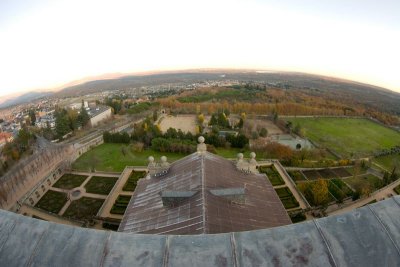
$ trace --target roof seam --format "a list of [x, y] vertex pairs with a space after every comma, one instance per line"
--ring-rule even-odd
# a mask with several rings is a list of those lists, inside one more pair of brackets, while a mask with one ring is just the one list
[[104, 261], [106, 256], [108, 253], [108, 244], [111, 236], [111, 232], [109, 232], [105, 243], [104, 246], [101, 259], [100, 264], [100, 266], [103, 266], [104, 265]]
[[3, 247], [7, 242], [9, 238], [12, 235], [10, 234], [14, 231], [16, 224], [17, 226], [18, 221], [14, 220], [13, 219], [13, 224], [11, 229], [9, 229], [11, 230], [7, 232], [7, 238], [4, 240], [3, 241], [1, 245], [0, 243], [0, 251], [1, 251]]
[[400, 203], [395, 199], [398, 199], [394, 197], [392, 198], [399, 207], [400, 205]]
[[37, 243], [36, 243], [31, 255], [30, 256], [26, 264], [26, 266], [31, 266], [32, 262], [33, 259], [35, 255], [38, 248], [38, 246], [41, 241], [46, 234], [49, 233], [50, 228], [52, 228], [52, 225], [49, 225], [46, 229], [46, 231], [45, 231], [41, 234], [39, 239]]
[[334, 266], [338, 266], [336, 262], [331, 249], [327, 240], [327, 239], [323, 233], [321, 228], [316, 220], [315, 219], [311, 221], [313, 221], [320, 235], [321, 236], [324, 243], [328, 251], [330, 259], [331, 259]]
[[165, 241], [165, 248], [163, 258], [163, 266], [168, 266], [169, 256], [169, 241], [170, 237], [168, 236], [166, 236]]
[[202, 210], [203, 214], [203, 233], [205, 234], [207, 233], [206, 224], [206, 202], [205, 197], [206, 199], [205, 188], [204, 170], [204, 157], [205, 156], [201, 155], [201, 166], [200, 170], [201, 174], [202, 190], [202, 197], [203, 203], [202, 207], [203, 211]]
[[383, 228], [389, 238], [396, 249], [396, 250], [400, 256], [400, 250], [399, 248], [394, 241], [389, 232], [386, 225], [383, 222], [375, 212], [370, 206], [370, 205], [367, 206], [368, 208], [377, 220], [379, 223]]
[[236, 252], [236, 242], [234, 236], [234, 232], [233, 232], [231, 233], [230, 234], [230, 240], [232, 248], [233, 265], [235, 267], [239, 266]]

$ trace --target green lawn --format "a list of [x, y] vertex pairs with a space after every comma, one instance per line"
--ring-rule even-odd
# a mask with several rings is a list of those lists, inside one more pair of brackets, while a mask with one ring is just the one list
[[[125, 166], [147, 166], [149, 156], [153, 156], [158, 162], [162, 156], [167, 156], [169, 162], [171, 163], [181, 158], [186, 156], [186, 154], [176, 153], [160, 152], [150, 149], [139, 152], [134, 152], [131, 150], [129, 145], [121, 144], [106, 143], [98, 146], [80, 156], [72, 165], [73, 169], [86, 171], [90, 170], [92, 166], [99, 171], [122, 172]], [[237, 154], [241, 151], [235, 148], [228, 149], [220, 148], [216, 150], [218, 155], [228, 158], [236, 158]], [[250, 151], [244, 154], [248, 159]]]
[[78, 175], [72, 174], [64, 174], [53, 186], [53, 187], [65, 189], [72, 189], [78, 187], [86, 180], [87, 176]]
[[400, 144], [400, 133], [373, 122], [366, 119], [344, 118], [296, 118], [292, 117], [287, 120], [292, 121], [293, 125], [299, 124], [305, 131], [305, 136], [322, 146], [332, 149], [344, 157], [349, 157], [353, 156], [358, 157], [369, 155], [375, 151], [384, 148], [389, 148]]
[[[374, 158], [373, 161], [374, 162], [382, 166], [386, 169], [391, 172], [392, 171], [394, 166], [399, 165], [400, 165], [400, 155], [398, 154], [393, 154], [395, 155], [390, 155]], [[397, 172], [400, 173], [400, 169], [398, 167]]]
[[109, 177], [93, 176], [85, 186], [86, 190], [86, 192], [91, 193], [97, 194], [108, 195], [117, 181], [119, 177]]
[[375, 176], [370, 174], [367, 175], [348, 178], [343, 179], [343, 180], [356, 190], [361, 191], [364, 187], [368, 187], [371, 193], [376, 190], [382, 187], [383, 185], [383, 181]]
[[77, 219], [78, 220], [86, 219], [90, 219], [94, 217], [97, 213], [101, 207], [104, 201], [103, 199], [97, 199], [85, 197], [83, 197], [79, 199], [72, 202], [63, 215], [64, 217]]
[[137, 181], [141, 178], [143, 178], [146, 174], [146, 172], [142, 171], [132, 171], [132, 172], [126, 182], [124, 186], [123, 187], [123, 191], [134, 191], [136, 187], [137, 183]]
[[67, 202], [67, 194], [60, 192], [49, 190], [48, 190], [39, 201], [35, 206], [35, 207], [57, 214]]
[[[122, 172], [126, 166], [147, 166], [149, 156], [153, 156], [158, 162], [161, 156], [166, 155], [170, 163], [187, 155], [184, 154], [172, 153], [163, 153], [152, 150], [145, 150], [141, 152], [134, 152], [130, 149], [129, 145], [121, 144], [106, 143], [96, 147], [79, 157], [73, 164], [73, 169], [82, 170], [89, 170], [93, 165], [97, 171], [107, 171]], [[126, 155], [123, 154], [123, 146], [126, 150]]]

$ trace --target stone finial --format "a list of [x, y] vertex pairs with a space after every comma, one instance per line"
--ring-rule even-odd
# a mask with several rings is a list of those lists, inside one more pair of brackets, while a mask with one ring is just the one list
[[198, 141], [201, 145], [203, 143], [205, 142], [205, 138], [203, 136], [199, 136]]
[[237, 156], [237, 160], [239, 161], [243, 161], [243, 157], [244, 157], [243, 153], [238, 153]]
[[249, 167], [249, 171], [253, 172], [251, 173], [255, 173], [259, 172], [257, 170], [257, 162], [255, 158], [256, 158], [256, 154], [253, 152], [250, 153]]
[[236, 166], [239, 170], [243, 170], [247, 168], [246, 167], [247, 163], [243, 161], [243, 157], [244, 157], [242, 153], [238, 153], [237, 155], [237, 159]]
[[202, 153], [206, 151], [207, 151], [207, 147], [205, 143], [203, 142], [205, 142], [205, 138], [202, 136], [201, 135], [198, 139], [199, 144], [197, 146], [197, 151], [198, 153]]
[[156, 165], [155, 160], [153, 156], [149, 156], [148, 159], [149, 162], [148, 165], [149, 170], [152, 169], [156, 168]]
[[161, 159], [161, 167], [166, 168], [164, 167], [169, 167], [169, 162], [168, 164], [167, 157], [166, 156], [162, 156]]

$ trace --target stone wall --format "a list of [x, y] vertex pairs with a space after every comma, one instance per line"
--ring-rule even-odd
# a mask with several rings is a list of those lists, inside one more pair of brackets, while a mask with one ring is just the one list
[[22, 160], [10, 170], [7, 174], [0, 178], [0, 208], [8, 210], [12, 208], [20, 199], [37, 185], [40, 181], [53, 173], [60, 173], [64, 170], [59, 170], [59, 168], [65, 168], [70, 165], [74, 149], [71, 145], [61, 146], [54, 145], [54, 146], [39, 150], [32, 155]]

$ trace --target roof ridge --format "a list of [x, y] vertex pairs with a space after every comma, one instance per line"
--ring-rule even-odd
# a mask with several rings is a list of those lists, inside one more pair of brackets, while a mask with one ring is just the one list
[[202, 201], [203, 203], [202, 208], [203, 226], [203, 234], [205, 234], [207, 233], [206, 220], [206, 201], [205, 182], [205, 170], [204, 166], [205, 164], [204, 155], [201, 155], [201, 166], [200, 170], [201, 176], [201, 187]]

